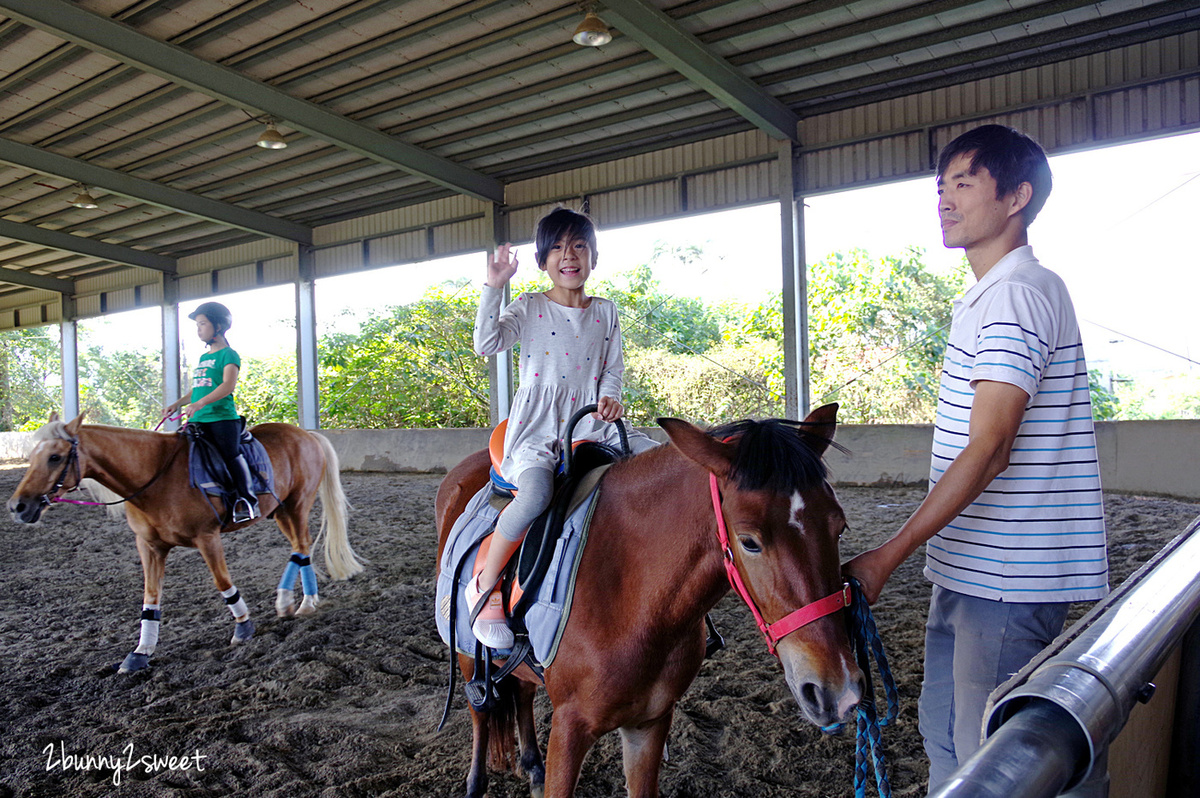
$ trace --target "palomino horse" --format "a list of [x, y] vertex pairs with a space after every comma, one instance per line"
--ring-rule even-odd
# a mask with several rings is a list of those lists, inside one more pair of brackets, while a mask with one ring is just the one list
[[[125, 501], [125, 516], [134, 533], [144, 573], [144, 601], [139, 646], [121, 664], [122, 673], [145, 668], [157, 644], [166, 556], [172, 547], [183, 546], [198, 548], [236, 622], [233, 644], [251, 638], [254, 628], [247, 609], [229, 575], [220, 533], [246, 526], [256, 521], [223, 527], [216, 515], [223, 509], [219, 499], [212, 504], [189, 483], [187, 447], [184, 435], [82, 424], [83, 414], [66, 424], [55, 416], [37, 432], [28, 470], [7, 505], [14, 520], [34, 524], [51, 502], [89, 478]], [[294, 549], [277, 592], [276, 610], [280, 616], [314, 613], [319, 595], [309, 555], [313, 542], [307, 519], [319, 493], [324, 514], [317, 538], [325, 537], [325, 562], [331, 577], [344, 580], [363, 570], [347, 540], [346, 501], [342, 490], [336, 454], [327, 439], [289, 424], [271, 423], [255, 426], [251, 431], [267, 450], [274, 473], [275, 496], [261, 496], [260, 506], [264, 516], [271, 515]], [[293, 589], [299, 575], [305, 596], [298, 610], [294, 604]]]
[[[675, 704], [698, 673], [705, 654], [705, 616], [738, 578], [770, 633], [788, 685], [804, 716], [820, 726], [839, 721], [861, 698], [863, 678], [851, 652], [842, 613], [827, 614], [788, 633], [795, 609], [842, 599], [843, 589], [837, 541], [846, 523], [820, 460], [836, 428], [836, 404], [814, 411], [802, 425], [778, 421], [744, 421], [706, 433], [678, 419], [659, 419], [672, 443], [615, 464], [605, 476], [578, 571], [571, 612], [553, 663], [544, 670], [544, 683], [554, 709], [545, 765], [538, 747], [532, 708], [538, 677], [524, 664], [501, 687], [497, 707], [484, 714], [472, 710], [473, 742], [467, 796], [478, 798], [486, 793], [489, 738], [494, 766], [504, 768], [512, 756], [514, 711], [521, 768], [530, 776], [533, 795], [572, 796], [584, 757], [598, 737], [619, 728], [629, 796], [657, 796], [659, 769]], [[440, 551], [456, 518], [487, 479], [488, 454], [480, 451], [451, 470], [439, 489], [436, 507]], [[725, 555], [718, 540], [718, 527], [727, 527], [730, 548]], [[473, 658], [459, 655], [460, 669], [471, 678]]]

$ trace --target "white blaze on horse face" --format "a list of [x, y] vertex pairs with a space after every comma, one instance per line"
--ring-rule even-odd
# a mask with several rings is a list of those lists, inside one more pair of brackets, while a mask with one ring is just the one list
[[800, 492], [796, 490], [793, 494], [790, 501], [790, 506], [789, 525], [795, 528], [803, 534], [804, 530], [802, 521], [803, 513], [806, 506], [805, 502]]

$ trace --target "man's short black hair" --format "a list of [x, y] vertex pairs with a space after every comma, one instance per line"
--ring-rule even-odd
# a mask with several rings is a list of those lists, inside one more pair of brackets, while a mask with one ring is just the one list
[[559, 207], [544, 216], [538, 221], [535, 235], [536, 259], [539, 266], [544, 266], [552, 246], [567, 235], [570, 239], [583, 238], [588, 242], [594, 260], [597, 254], [597, 237], [594, 223], [588, 215], [562, 207]]
[[1021, 213], [1026, 227], [1031, 224], [1044, 205], [1052, 189], [1052, 176], [1046, 155], [1041, 146], [1029, 136], [1010, 127], [996, 124], [989, 124], [967, 131], [955, 139], [942, 150], [938, 160], [937, 179], [941, 181], [951, 161], [960, 156], [971, 156], [970, 173], [975, 174], [980, 167], [985, 167], [997, 183], [997, 199], [1012, 193], [1021, 183], [1028, 182], [1032, 188], [1032, 197]]

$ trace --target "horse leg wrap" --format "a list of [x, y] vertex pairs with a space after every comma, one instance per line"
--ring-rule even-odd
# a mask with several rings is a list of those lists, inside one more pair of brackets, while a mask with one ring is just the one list
[[301, 554], [297, 552], [293, 552], [284, 571], [281, 579], [278, 585], [278, 590], [286, 590], [290, 591], [294, 589], [296, 579], [304, 565], [310, 565], [311, 561], [309, 557]]
[[141, 616], [141, 626], [139, 643], [134, 652], [148, 656], [153, 654], [158, 641], [161, 616], [160, 604], [144, 604]]
[[235, 627], [235, 631], [231, 640], [231, 644], [236, 645], [247, 641], [251, 639], [255, 631], [255, 626], [252, 619], [246, 618], [245, 620], [238, 622]]
[[309, 557], [298, 552], [293, 552], [283, 573], [277, 589], [276, 609], [278, 617], [287, 617], [295, 614], [294, 588], [297, 577], [299, 576], [304, 565], [310, 565], [311, 561]]
[[314, 569], [309, 558], [305, 558], [306, 562], [300, 566], [300, 574], [303, 591], [306, 597], [311, 596], [315, 597], [318, 593], [318, 587]]
[[297, 612], [298, 615], [306, 615], [314, 613], [319, 600], [317, 581], [310, 559], [305, 556], [299, 570], [304, 597]]
[[229, 589], [221, 592], [221, 595], [224, 599], [232, 614], [235, 621], [244, 620], [248, 617], [249, 613], [247, 606], [241, 597], [236, 585], [232, 585]]

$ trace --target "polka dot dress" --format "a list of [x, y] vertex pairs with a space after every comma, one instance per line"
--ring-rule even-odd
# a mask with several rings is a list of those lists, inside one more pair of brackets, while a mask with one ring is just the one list
[[[484, 285], [474, 333], [475, 351], [486, 356], [507, 350], [520, 341], [519, 387], [514, 397], [507, 430], [502, 472], [510, 482], [528, 467], [555, 468], [568, 419], [582, 406], [596, 402], [600, 396], [621, 397], [623, 377], [620, 328], [616, 308], [611, 301], [593, 296], [587, 308], [572, 308], [557, 304], [541, 293], [524, 293], [501, 311], [502, 291]], [[573, 440], [597, 440], [618, 444], [616, 426], [587, 417], [579, 422], [573, 432]]]

